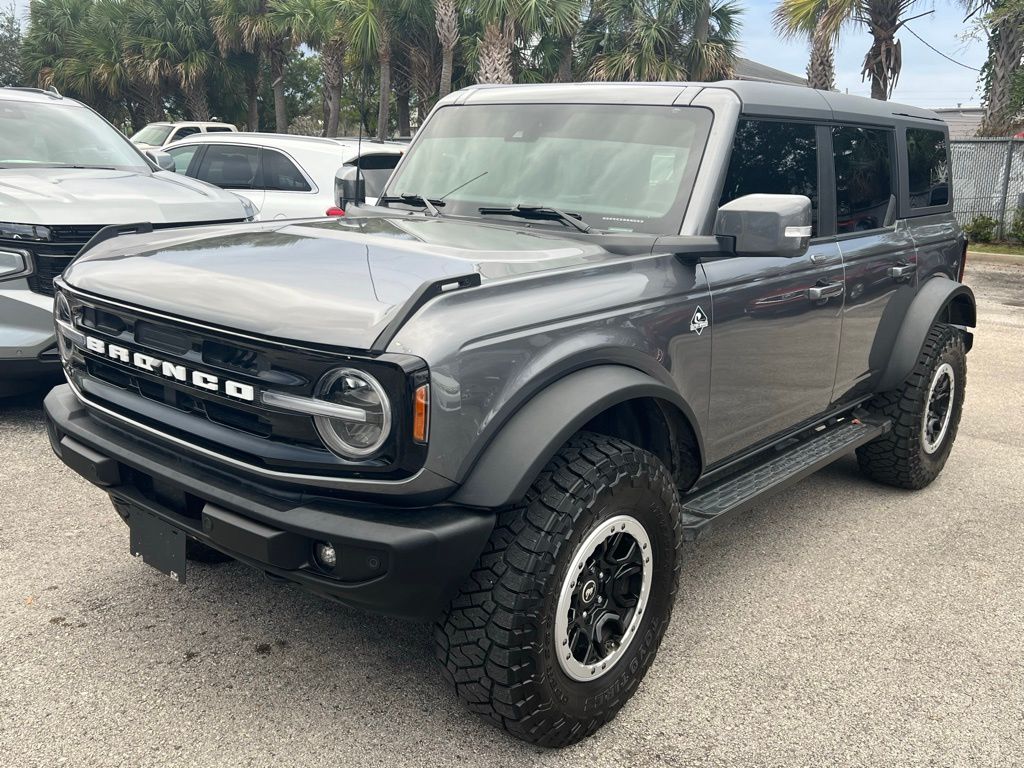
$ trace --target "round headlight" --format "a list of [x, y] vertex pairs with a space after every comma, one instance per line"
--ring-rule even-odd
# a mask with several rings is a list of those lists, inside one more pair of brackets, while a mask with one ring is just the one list
[[387, 439], [391, 428], [391, 407], [383, 387], [375, 378], [364, 372], [346, 368], [330, 371], [321, 380], [317, 387], [316, 398], [340, 407], [335, 414], [314, 416], [315, 425], [324, 443], [334, 452], [346, 458], [366, 458], [378, 451]]

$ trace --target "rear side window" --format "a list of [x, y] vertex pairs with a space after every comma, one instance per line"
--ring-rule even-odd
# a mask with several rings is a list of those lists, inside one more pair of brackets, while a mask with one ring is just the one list
[[189, 136], [197, 134], [201, 132], [200, 128], [196, 126], [189, 126], [185, 127], [179, 127], [173, 136], [172, 141], [177, 141], [185, 138]]
[[209, 126], [205, 129], [207, 133], [223, 132], [231, 132], [231, 128], [227, 126]]
[[311, 191], [309, 185], [299, 170], [289, 158], [276, 151], [264, 149], [263, 154], [263, 188], [269, 191], [282, 191], [305, 192]]
[[728, 172], [720, 205], [751, 193], [806, 195], [812, 201], [812, 236], [818, 234], [818, 168], [816, 130], [814, 125], [757, 120], [739, 120]]
[[209, 145], [196, 175], [199, 179], [227, 189], [246, 189], [253, 188], [259, 163], [259, 149], [255, 147]]
[[886, 216], [894, 190], [893, 177], [894, 135], [891, 131], [847, 126], [833, 127], [833, 148], [835, 161], [837, 230], [838, 234], [873, 230], [884, 226]]
[[946, 205], [949, 201], [949, 171], [947, 141], [944, 132], [925, 129], [908, 129], [906, 133], [907, 147], [908, 187], [910, 206], [916, 209]]

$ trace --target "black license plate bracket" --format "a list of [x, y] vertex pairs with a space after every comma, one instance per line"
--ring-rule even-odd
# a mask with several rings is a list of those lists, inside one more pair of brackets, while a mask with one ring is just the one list
[[186, 534], [146, 510], [133, 508], [128, 518], [130, 533], [130, 553], [147, 564], [182, 584], [186, 582]]

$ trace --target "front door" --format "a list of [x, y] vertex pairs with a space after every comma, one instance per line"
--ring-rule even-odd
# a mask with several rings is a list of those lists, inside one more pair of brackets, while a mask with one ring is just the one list
[[818, 148], [828, 144], [827, 129], [808, 123], [753, 119], [740, 119], [721, 203], [752, 193], [799, 194], [811, 198], [814, 216], [811, 245], [801, 257], [728, 257], [705, 261], [704, 267], [712, 297], [712, 366], [706, 447], [710, 464], [744, 451], [828, 410], [835, 381], [845, 288], [842, 259], [829, 220], [819, 229], [819, 189], [827, 158]]

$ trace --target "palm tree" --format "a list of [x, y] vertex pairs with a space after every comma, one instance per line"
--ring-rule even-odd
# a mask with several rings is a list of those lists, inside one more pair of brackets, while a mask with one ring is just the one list
[[436, 32], [442, 51], [442, 61], [439, 91], [439, 98], [446, 96], [451, 90], [453, 74], [454, 51], [460, 37], [459, 22], [459, 9], [457, 0], [433, 0]]
[[396, 0], [347, 0], [348, 23], [352, 45], [365, 67], [375, 60], [378, 68], [379, 78], [379, 97], [377, 131], [377, 141], [387, 140], [390, 115], [391, 83], [391, 67], [393, 24], [396, 13]]
[[978, 14], [984, 14], [985, 27], [988, 35], [988, 57], [982, 71], [983, 98], [985, 113], [978, 134], [984, 136], [1004, 136], [1011, 135], [1020, 122], [1019, 115], [1022, 106], [1021, 93], [1021, 80], [1024, 76], [1024, 2], [1020, 0], [965, 0], [969, 19]]
[[286, 132], [288, 125], [284, 83], [284, 70], [291, 47], [291, 30], [272, 19], [269, 0], [215, 0], [212, 20], [214, 31], [222, 54], [245, 53], [252, 55], [252, 60], [243, 60], [246, 72], [246, 84], [249, 107], [249, 130], [258, 130], [258, 108], [257, 103], [259, 67], [263, 61], [269, 65], [275, 108], [275, 120], [278, 132]]
[[324, 86], [327, 93], [328, 113], [324, 132], [326, 136], [337, 137], [340, 119], [341, 97], [347, 46], [347, 31], [344, 25], [343, 6], [339, 0], [274, 0], [271, 13], [278, 28], [291, 29], [293, 46], [304, 44], [319, 53]]
[[779, 34], [785, 38], [806, 37], [810, 42], [810, 56], [806, 72], [809, 87], [824, 90], [834, 90], [834, 39], [826, 23], [825, 12], [829, 0], [819, 0], [817, 11], [813, 19], [802, 19], [800, 24], [780, 13], [783, 6], [778, 6], [773, 15], [773, 23]]
[[885, 100], [890, 97], [897, 83], [902, 66], [901, 43], [895, 38], [902, 26], [916, 17], [906, 17], [907, 12], [917, 0], [828, 0], [822, 14], [820, 6], [822, 0], [781, 0], [775, 11], [776, 25], [785, 28], [811, 29], [820, 18], [822, 33], [834, 41], [838, 38], [841, 28], [850, 23], [867, 27], [874, 40], [863, 61], [861, 78], [871, 80], [871, 98]]
[[736, 59], [739, 7], [729, 0], [656, 0], [640, 3], [629, 0], [595, 0], [593, 12], [584, 24], [580, 37], [581, 58], [589, 63], [589, 75], [596, 80], [655, 81], [690, 79], [701, 80], [723, 79], [732, 75]]
[[516, 17], [520, 9], [520, 0], [480, 0], [475, 9], [484, 23], [484, 30], [477, 49], [477, 83], [513, 83], [512, 49], [516, 33]]

